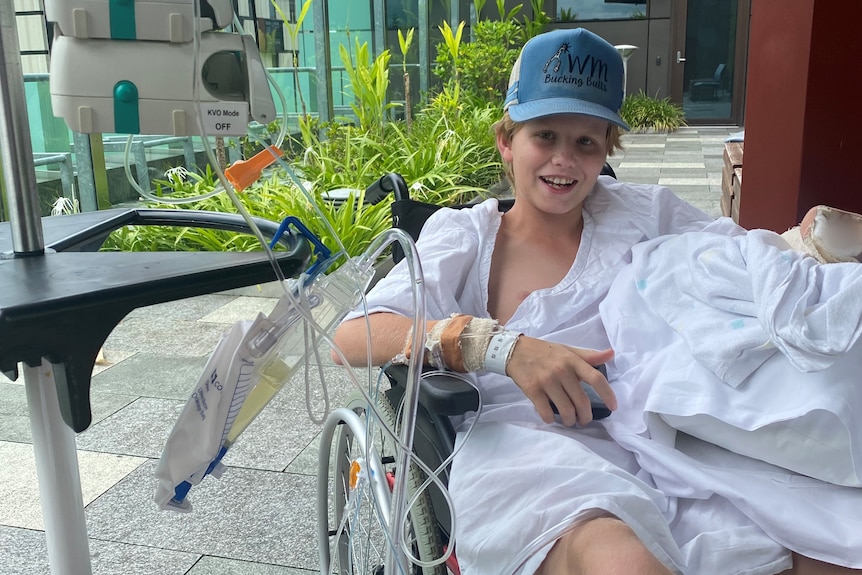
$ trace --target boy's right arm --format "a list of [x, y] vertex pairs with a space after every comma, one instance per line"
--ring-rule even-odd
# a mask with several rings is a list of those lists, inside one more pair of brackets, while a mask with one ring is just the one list
[[[614, 356], [612, 350], [595, 350], [579, 349], [522, 335], [513, 349], [511, 360], [507, 363], [507, 373], [534, 404], [543, 420], [549, 423], [554, 419], [550, 401], [555, 404], [565, 425], [586, 424], [592, 419], [590, 401], [578, 382], [585, 381], [594, 388], [611, 411], [617, 408], [616, 398], [605, 377], [591, 366], [607, 362]], [[335, 333], [334, 340], [352, 366], [368, 366], [368, 337], [370, 333], [373, 344], [371, 352], [371, 365], [381, 366], [404, 351], [408, 333], [412, 333], [413, 319], [390, 312], [381, 312], [368, 315], [368, 322], [362, 317], [346, 321], [339, 326]], [[432, 329], [436, 321], [426, 321], [426, 333]], [[341, 359], [333, 353], [333, 360], [341, 364]]]
[[[334, 335], [334, 340], [352, 366], [369, 366], [369, 352], [368, 348], [369, 334], [373, 344], [371, 348], [370, 365], [380, 366], [385, 364], [404, 350], [408, 335], [412, 333], [413, 319], [389, 312], [370, 313], [367, 323], [363, 316], [343, 322], [337, 329]], [[426, 324], [426, 332], [430, 330], [436, 322], [428, 320]], [[341, 365], [341, 359], [333, 351], [333, 360]]]

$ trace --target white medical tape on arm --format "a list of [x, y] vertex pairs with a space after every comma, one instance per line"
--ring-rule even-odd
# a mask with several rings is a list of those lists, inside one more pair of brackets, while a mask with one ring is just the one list
[[474, 318], [464, 327], [459, 340], [463, 364], [467, 372], [478, 372], [484, 370], [485, 356], [493, 334], [500, 330], [497, 320], [489, 318]]

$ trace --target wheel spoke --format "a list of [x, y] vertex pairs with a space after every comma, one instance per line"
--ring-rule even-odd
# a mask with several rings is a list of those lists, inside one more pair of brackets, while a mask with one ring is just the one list
[[[367, 458], [374, 456], [369, 453], [361, 453], [360, 443], [353, 434], [362, 432], [369, 450], [379, 453], [380, 461], [385, 462], [384, 473], [394, 473], [395, 450], [393, 443], [375, 418], [369, 420], [362, 399], [352, 399], [348, 405], [360, 418], [365, 427], [363, 431], [351, 429], [355, 424], [339, 426], [335, 448], [334, 475], [331, 480], [328, 518], [335, 532], [328, 543], [334, 555], [330, 572], [340, 575], [382, 575], [391, 540], [386, 530], [389, 517], [383, 517], [380, 504], [376, 497], [372, 483], [369, 470], [375, 467], [368, 464]], [[435, 558], [441, 554], [436, 528], [430, 511], [430, 497], [425, 493], [408, 513], [409, 528], [403, 535], [413, 555], [427, 561]], [[411, 575], [439, 575], [447, 572], [443, 566], [423, 568], [414, 565], [409, 571]], [[394, 411], [382, 393], [380, 398], [387, 403], [377, 408], [387, 425], [393, 426]], [[418, 471], [412, 469], [398, 480], [408, 480], [412, 490], [421, 483]], [[414, 528], [420, 524], [422, 540]]]

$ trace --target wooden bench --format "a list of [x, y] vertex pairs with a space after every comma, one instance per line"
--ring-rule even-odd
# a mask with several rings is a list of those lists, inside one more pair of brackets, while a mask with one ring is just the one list
[[722, 215], [730, 217], [738, 223], [739, 219], [739, 210], [742, 180], [742, 171], [744, 142], [731, 142], [725, 144], [724, 159], [722, 175], [722, 186], [721, 207]]

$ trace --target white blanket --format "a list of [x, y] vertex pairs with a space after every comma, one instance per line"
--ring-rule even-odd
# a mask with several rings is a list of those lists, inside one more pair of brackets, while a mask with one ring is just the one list
[[808, 372], [826, 369], [858, 341], [862, 331], [862, 266], [854, 264], [819, 265], [815, 259], [789, 250], [788, 244], [778, 235], [765, 230], [753, 230], [746, 235], [731, 237], [704, 232], [659, 238], [633, 248], [633, 265], [638, 289], [649, 308], [683, 337], [697, 360], [730, 385], [737, 386], [778, 350], [799, 370]]
[[604, 424], [613, 438], [633, 452], [665, 496], [690, 498], [725, 497], [777, 541], [801, 553], [831, 562], [862, 568], [862, 470], [862, 392], [858, 375], [862, 364], [862, 264], [821, 264], [790, 250], [779, 236], [763, 230], [735, 237], [696, 232], [646, 242], [633, 250], [633, 264], [621, 272], [600, 309], [616, 357], [609, 376], [623, 408]]

